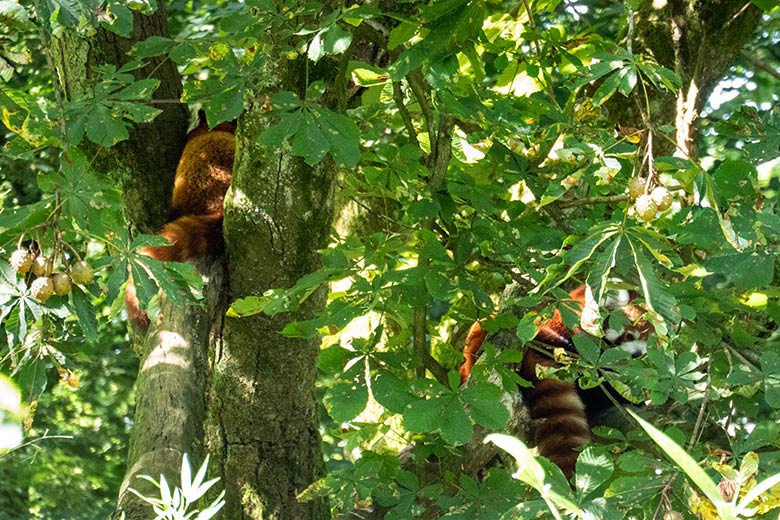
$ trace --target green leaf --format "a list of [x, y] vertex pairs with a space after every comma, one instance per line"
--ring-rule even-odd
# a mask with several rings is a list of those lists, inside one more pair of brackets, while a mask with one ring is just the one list
[[611, 244], [607, 245], [604, 251], [596, 255], [595, 262], [591, 270], [588, 275], [588, 282], [593, 292], [594, 299], [597, 301], [602, 301], [606, 289], [608, 285], [612, 270], [615, 267], [618, 251], [622, 242], [622, 234], [617, 234]]
[[326, 31], [322, 37], [322, 43], [321, 48], [324, 55], [336, 55], [344, 53], [349, 47], [352, 41], [352, 33], [343, 29], [338, 25], [333, 25]]
[[268, 297], [249, 296], [247, 297], [238, 299], [233, 302], [225, 314], [230, 317], [245, 317], [254, 315], [265, 311], [265, 308], [268, 303]]
[[306, 163], [311, 166], [318, 164], [328, 152], [331, 147], [328, 140], [320, 129], [314, 116], [308, 111], [304, 111], [300, 129], [293, 135], [292, 144], [292, 150], [295, 155], [302, 157]]
[[705, 265], [708, 271], [724, 275], [738, 290], [743, 290], [768, 286], [772, 281], [774, 274], [775, 256], [770, 254], [758, 254], [750, 251], [712, 257]]
[[744, 160], [725, 160], [712, 175], [719, 194], [729, 201], [740, 201], [747, 202], [755, 200], [756, 196], [756, 192], [754, 186], [754, 181], [757, 175], [755, 167], [750, 163]]
[[485, 438], [484, 443], [492, 442], [515, 458], [518, 469], [513, 476], [532, 487], [540, 493], [555, 518], [562, 518], [558, 512], [558, 508], [560, 507], [582, 519], [582, 511], [570, 497], [571, 493], [568, 489], [557, 489], [558, 486], [549, 485], [546, 480], [547, 476], [545, 470], [528, 447], [520, 440], [504, 434], [490, 434]]
[[76, 313], [79, 325], [87, 340], [91, 342], [95, 341], [98, 336], [98, 322], [95, 314], [95, 310], [91, 302], [89, 294], [85, 292], [82, 288], [75, 284], [72, 287], [70, 300]]
[[203, 107], [209, 117], [209, 121], [217, 122], [226, 121], [232, 121], [237, 119], [243, 111], [243, 89], [236, 85], [229, 85], [212, 96], [203, 101]]
[[156, 79], [144, 79], [135, 81], [114, 95], [116, 99], [128, 101], [141, 100], [149, 100], [161, 82]]
[[289, 137], [295, 135], [298, 131], [303, 120], [303, 112], [284, 113], [280, 117], [278, 123], [270, 126], [260, 134], [257, 141], [260, 146], [272, 149], [280, 147]]
[[149, 123], [163, 111], [146, 104], [140, 103], [123, 103], [114, 105], [123, 112], [124, 117], [135, 123]]
[[751, 0], [751, 4], [752, 3], [761, 9], [768, 13], [768, 12], [777, 7], [777, 0]]
[[350, 118], [332, 111], [323, 109], [317, 111], [319, 125], [330, 146], [330, 152], [336, 162], [348, 168], [352, 168], [357, 165], [361, 157], [360, 150], [360, 135], [359, 130], [355, 122]]
[[627, 67], [620, 70], [618, 74], [619, 78], [619, 82], [618, 89], [620, 93], [626, 96], [630, 95], [636, 85], [638, 76], [637, 71], [634, 67]]
[[172, 39], [159, 36], [151, 36], [145, 40], [135, 43], [130, 52], [131, 55], [139, 59], [143, 59], [168, 53], [177, 43]]
[[13, 375], [13, 379], [22, 391], [26, 399], [31, 402], [44, 392], [47, 386], [47, 362], [45, 357], [36, 357], [22, 365]]
[[576, 243], [566, 255], [565, 260], [571, 266], [564, 277], [556, 282], [556, 286], [561, 284], [576, 273], [582, 265], [593, 256], [598, 248], [605, 242], [615, 235], [619, 230], [613, 223], [608, 223], [602, 226], [597, 227], [595, 231], [584, 240]]
[[771, 351], [762, 353], [760, 360], [763, 373], [764, 398], [767, 404], [773, 408], [780, 409], [780, 353]]
[[327, 390], [323, 398], [323, 402], [330, 416], [338, 423], [347, 422], [353, 419], [364, 410], [368, 400], [368, 388], [364, 377], [363, 364], [357, 362], [355, 366], [358, 370], [352, 370], [344, 374], [346, 376], [354, 376], [350, 381], [340, 381]]
[[602, 83], [593, 95], [592, 102], [594, 106], [599, 106], [608, 100], [617, 90], [620, 85], [620, 74], [616, 72], [608, 76]]
[[614, 466], [611, 457], [604, 447], [598, 446], [587, 446], [579, 456], [576, 462], [576, 471], [575, 488], [578, 494], [581, 498], [585, 498], [596, 491], [603, 483], [607, 481], [614, 471]]
[[113, 1], [107, 4], [105, 15], [101, 17], [101, 26], [114, 33], [124, 38], [130, 38], [133, 26], [133, 13], [126, 7], [124, 2]]
[[426, 288], [431, 296], [435, 299], [443, 301], [449, 300], [453, 295], [456, 289], [450, 277], [445, 275], [440, 272], [432, 271], [427, 271], [424, 276]]
[[361, 62], [351, 62], [350, 67], [350, 73], [352, 78], [356, 85], [364, 87], [383, 85], [390, 80], [389, 74], [385, 70], [378, 67]]
[[[131, 271], [133, 280], [136, 290], [136, 295], [141, 309], [145, 309], [152, 298], [157, 295], [158, 289], [156, 285], [144, 268], [136, 262], [131, 263]], [[159, 262], [156, 260], [150, 259], [146, 262]]]
[[420, 433], [429, 433], [435, 431], [439, 426], [438, 422], [442, 412], [442, 403], [440, 399], [436, 398], [427, 399], [423, 398], [418, 398], [408, 403], [402, 412], [404, 424], [409, 431]]
[[497, 429], [505, 427], [506, 423], [509, 418], [509, 412], [501, 401], [502, 393], [501, 389], [497, 386], [491, 383], [483, 382], [479, 381], [472, 384], [461, 391], [460, 395], [468, 407], [471, 418], [478, 424], [491, 429]]
[[[673, 322], [678, 321], [679, 315], [675, 308], [676, 300], [668, 291], [664, 285], [655, 273], [651, 264], [642, 250], [632, 240], [628, 240], [631, 250], [637, 272], [639, 275], [646, 306], [649, 310], [657, 313]], [[657, 322], [654, 324], [656, 333], [661, 336], [666, 336], [666, 328], [663, 323]]]
[[472, 425], [468, 415], [457, 398], [452, 395], [441, 413], [439, 421], [439, 428], [441, 433], [442, 439], [454, 446], [465, 444], [471, 438], [472, 432]]
[[687, 451], [675, 443], [672, 439], [637, 415], [632, 410], [628, 409], [628, 413], [632, 416], [647, 433], [656, 444], [666, 453], [670, 460], [680, 467], [688, 477], [704, 494], [716, 507], [720, 513], [722, 508], [726, 505], [715, 483], [691, 456], [687, 452]]
[[416, 399], [410, 394], [408, 386], [392, 373], [388, 371], [380, 370], [371, 382], [372, 393], [375, 399], [384, 407], [389, 411], [393, 413], [403, 413], [411, 403]]
[[101, 104], [97, 104], [90, 110], [87, 118], [85, 127], [87, 138], [94, 143], [107, 148], [119, 142], [127, 139], [129, 135], [126, 123], [120, 118], [116, 118], [106, 106]]
[[578, 352], [586, 362], [592, 365], [598, 365], [601, 352], [600, 347], [589, 337], [583, 334], [572, 334], [572, 339]]

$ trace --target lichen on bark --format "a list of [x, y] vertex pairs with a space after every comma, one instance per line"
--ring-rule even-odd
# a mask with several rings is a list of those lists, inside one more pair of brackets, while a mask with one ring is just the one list
[[[314, 388], [319, 343], [318, 339], [286, 338], [279, 333], [288, 321], [312, 318], [324, 303], [325, 292], [317, 291], [304, 301], [297, 311], [281, 316], [271, 317], [260, 315], [247, 318], [226, 318], [222, 325], [220, 338], [214, 345], [209, 417], [206, 426], [208, 450], [221, 456], [220, 472], [226, 485], [225, 516], [259, 519], [321, 519], [329, 516], [326, 500], [318, 499], [302, 504], [295, 497], [324, 473], [318, 429], [319, 425]], [[261, 294], [268, 289], [290, 287], [298, 278], [316, 269], [319, 263], [318, 250], [326, 245], [332, 218], [333, 164], [328, 160], [315, 167], [308, 166], [286, 148], [271, 151], [262, 149], [256, 144], [257, 136], [274, 121], [256, 105], [247, 110], [240, 120], [237, 135], [236, 163], [231, 187], [226, 198], [224, 229], [228, 262], [227, 293], [230, 299]], [[282, 60], [269, 64], [275, 71], [264, 76], [274, 79], [267, 89], [297, 88], [304, 72], [299, 63]]]

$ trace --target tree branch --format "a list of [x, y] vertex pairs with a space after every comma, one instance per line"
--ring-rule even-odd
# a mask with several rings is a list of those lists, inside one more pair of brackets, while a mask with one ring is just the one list
[[420, 145], [416, 135], [412, 120], [407, 108], [404, 103], [403, 94], [401, 89], [400, 82], [392, 82], [393, 90], [393, 99], [398, 109], [405, 127], [409, 136], [409, 141], [419, 149]]
[[769, 74], [776, 79], [780, 80], [780, 71], [771, 67], [763, 62], [758, 57], [753, 54], [746, 51], [742, 51], [741, 56], [757, 68]]

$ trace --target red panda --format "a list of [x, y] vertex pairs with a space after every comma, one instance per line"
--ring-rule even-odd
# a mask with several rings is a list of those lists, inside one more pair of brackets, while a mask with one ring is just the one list
[[[577, 384], [553, 379], [542, 379], [537, 376], [537, 365], [552, 366], [556, 363], [550, 355], [531, 348], [526, 348], [518, 374], [532, 383], [532, 387], [520, 389], [535, 426], [534, 435], [538, 453], [559, 466], [568, 479], [573, 475], [578, 454], [577, 449], [590, 441], [590, 430], [586, 408], [578, 390]], [[640, 319], [646, 310], [631, 302], [632, 298], [628, 291], [619, 291], [617, 298], [608, 298], [602, 305], [610, 310], [620, 309], [632, 325], [616, 330], [608, 328], [608, 322], [604, 327], [604, 338], [609, 344], [620, 347], [632, 354], [643, 353], [651, 327], [647, 321]], [[539, 342], [554, 348], [559, 347], [575, 352], [572, 335], [585, 333], [578, 327], [570, 331], [564, 323], [560, 312], [556, 309], [553, 316], [540, 326], [535, 339]], [[467, 380], [487, 333], [477, 321], [468, 332], [463, 352], [464, 361], [459, 370], [462, 384]], [[565, 305], [579, 316], [582, 322], [589, 318], [582, 315], [594, 311], [595, 303], [587, 286], [580, 286], [569, 293], [570, 300], [564, 301]]]
[[[158, 260], [183, 262], [196, 258], [221, 255], [224, 249], [222, 230], [224, 197], [231, 181], [235, 147], [235, 123], [221, 123], [209, 131], [205, 118], [201, 116], [200, 125], [189, 133], [175, 175], [170, 215], [173, 219], [158, 233], [169, 241], [172, 245], [141, 248], [140, 252]], [[145, 331], [149, 324], [148, 316], [139, 306], [134, 285], [131, 278], [126, 287], [126, 307], [129, 321], [136, 331]]]

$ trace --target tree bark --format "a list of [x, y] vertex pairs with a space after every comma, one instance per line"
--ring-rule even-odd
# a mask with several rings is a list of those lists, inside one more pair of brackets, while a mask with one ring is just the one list
[[[220, 462], [219, 471], [226, 489], [225, 518], [280, 519], [327, 519], [329, 513], [326, 501], [319, 499], [303, 504], [295, 497], [324, 473], [320, 447], [319, 424], [314, 388], [319, 340], [285, 338], [278, 333], [288, 321], [310, 319], [323, 306], [325, 293], [318, 291], [303, 302], [298, 312], [274, 317], [226, 318], [213, 345], [213, 376], [210, 388], [210, 406], [206, 429], [207, 448]], [[271, 288], [286, 288], [318, 266], [317, 250], [326, 245], [332, 218], [332, 189], [335, 173], [331, 162], [309, 167], [287, 149], [271, 152], [263, 151], [255, 144], [258, 136], [271, 123], [257, 103], [241, 117], [237, 134], [236, 167], [226, 201], [224, 229], [228, 260], [228, 294], [233, 298], [260, 294]], [[280, 89], [298, 91], [305, 74], [302, 62], [283, 59], [269, 62], [267, 93]]]
[[[159, 491], [147, 481], [136, 478], [140, 475], [147, 475], [157, 480], [163, 473], [172, 485], [178, 485], [182, 456], [187, 452], [194, 472], [203, 458], [203, 428], [206, 404], [205, 385], [208, 370], [207, 351], [210, 321], [202, 309], [194, 306], [176, 308], [164, 301], [160, 310], [164, 318], [160, 326], [152, 326], [143, 343], [138, 376], [136, 383], [136, 409], [130, 441], [127, 470], [120, 490], [117, 510], [113, 518], [119, 518], [124, 513], [124, 520], [149, 519], [149, 505], [127, 490], [131, 487], [149, 497], [159, 497]], [[220, 286], [218, 280], [221, 265], [214, 265], [211, 270], [212, 277], [209, 289]]]
[[[677, 93], [657, 91], [648, 85], [649, 107], [645, 107], [641, 95], [630, 101], [617, 95], [609, 107], [610, 113], [619, 114], [619, 124], [643, 129], [649, 122], [655, 128], [665, 125], [674, 125], [676, 132], [672, 140], [655, 140], [656, 155], [673, 155], [696, 158], [698, 154], [695, 143], [698, 124], [698, 116], [716, 85], [732, 65], [753, 33], [761, 17], [761, 9], [742, 0], [670, 0], [660, 8], [651, 2], [643, 2], [636, 14], [636, 34], [632, 43], [633, 52], [651, 54], [659, 64], [675, 72], [682, 81], [682, 86]], [[643, 117], [638, 110], [639, 105], [650, 113]]]
[[[167, 101], [158, 106], [162, 111], [153, 122], [134, 126], [130, 131], [129, 139], [107, 149], [94, 147], [93, 154], [97, 153], [99, 160], [92, 161], [93, 167], [117, 180], [122, 190], [127, 219], [132, 229], [148, 233], [157, 232], [167, 220], [174, 178], [179, 157], [184, 145], [189, 118], [187, 105], [167, 102], [180, 99], [182, 91], [181, 77], [172, 61], [163, 56], [150, 58], [147, 66], [130, 72], [137, 79], [152, 77], [161, 81], [151, 99]], [[161, 7], [151, 16], [134, 13], [133, 30], [131, 38], [124, 38], [100, 28], [92, 39], [81, 36], [75, 31], [66, 31], [52, 40], [52, 53], [57, 79], [67, 100], [90, 94], [97, 80], [93, 71], [95, 65], [112, 64], [118, 68], [131, 60], [127, 53], [134, 44], [153, 36], [169, 36], [165, 10]]]
[[[202, 458], [205, 401], [206, 357], [208, 341], [208, 322], [203, 311], [197, 308], [175, 309], [163, 303], [165, 322], [151, 331], [137, 349], [141, 361], [136, 388], [136, 408], [128, 458], [128, 469], [119, 493], [118, 505], [114, 517], [119, 518], [123, 513], [126, 520], [149, 518], [150, 506], [128, 491], [131, 486], [150, 496], [158, 496], [159, 492], [147, 482], [134, 477], [143, 474], [158, 479], [161, 473], [177, 484], [183, 453], [189, 453], [194, 464]], [[95, 167], [116, 179], [122, 189], [127, 217], [131, 228], [151, 233], [159, 230], [167, 219], [176, 167], [183, 147], [189, 116], [186, 105], [164, 102], [161, 114], [151, 123], [134, 126], [128, 139], [106, 150], [84, 142], [82, 146], [99, 159], [92, 162]], [[112, 64], [119, 67], [130, 60], [127, 52], [133, 44], [152, 36], [168, 36], [166, 14], [162, 8], [150, 16], [135, 13], [131, 38], [123, 38], [101, 29], [91, 38], [82, 37], [75, 31], [66, 31], [52, 40], [51, 55], [59, 85], [67, 101], [90, 95], [97, 79], [92, 69], [97, 65]], [[153, 99], [179, 99], [182, 91], [181, 79], [174, 64], [163, 56], [152, 60], [146, 67], [132, 71], [136, 78], [154, 77], [161, 81]]]

